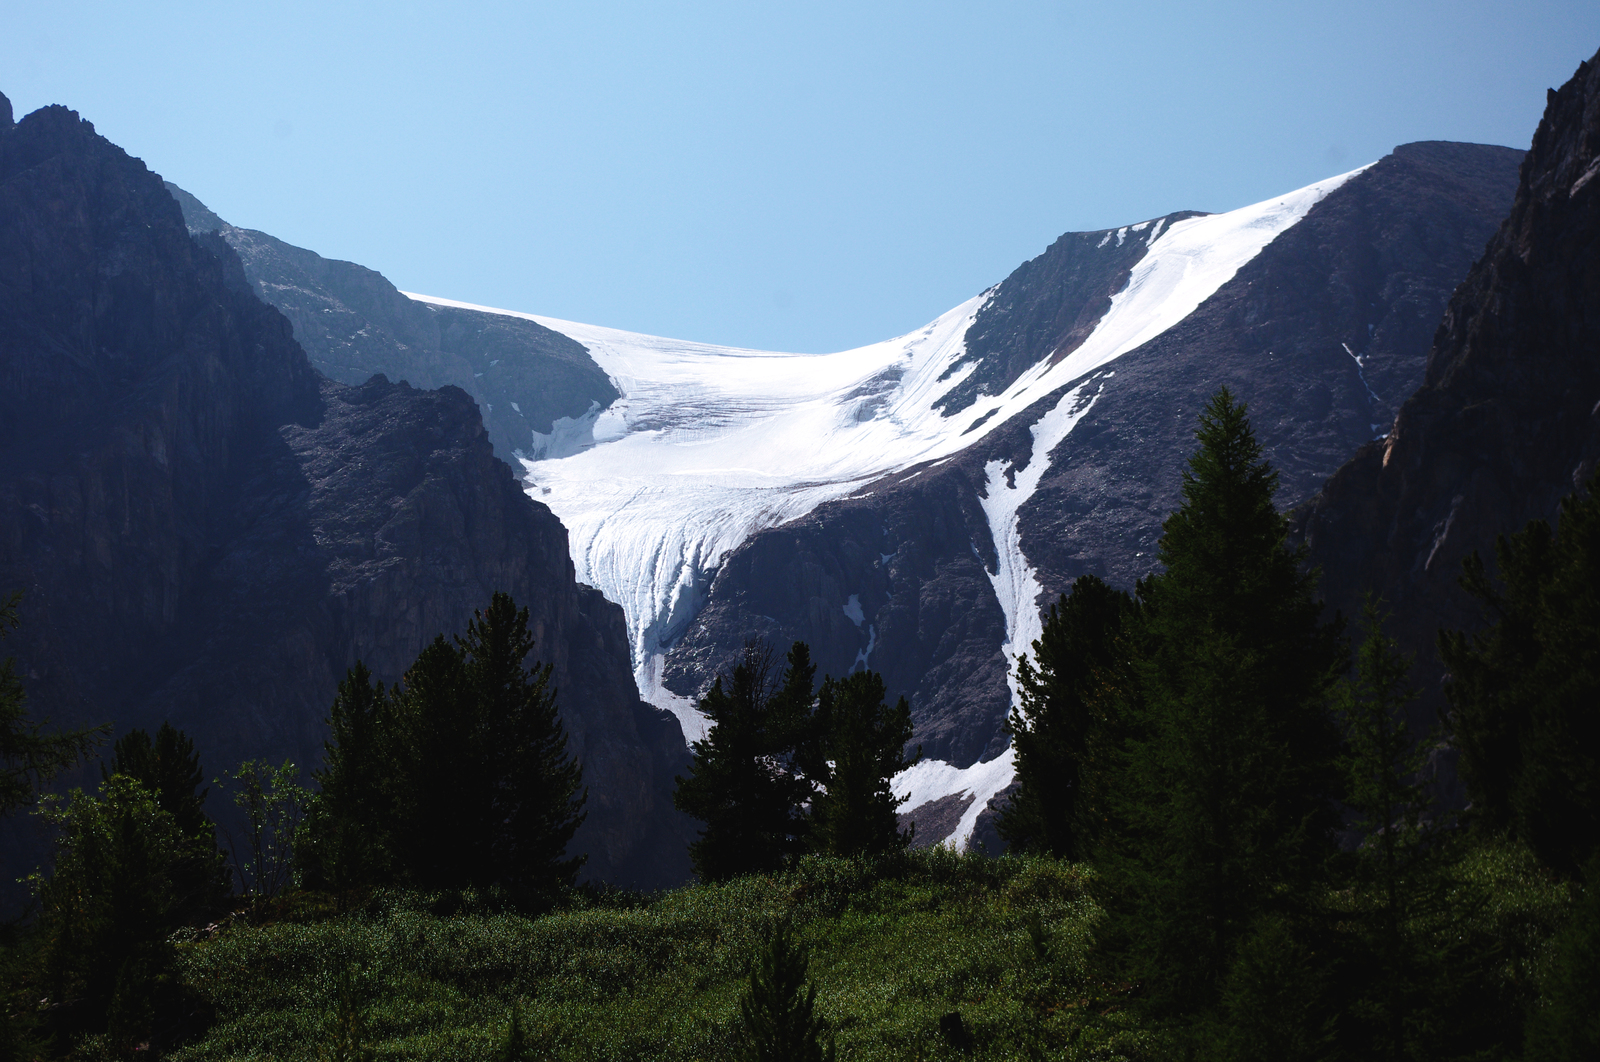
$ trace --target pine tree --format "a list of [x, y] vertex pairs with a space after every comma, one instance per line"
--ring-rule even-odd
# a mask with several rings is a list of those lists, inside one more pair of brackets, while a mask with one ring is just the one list
[[1345, 801], [1365, 839], [1354, 858], [1353, 896], [1364, 918], [1360, 934], [1367, 959], [1353, 1016], [1373, 1029], [1365, 1052], [1370, 1058], [1408, 1058], [1407, 1041], [1420, 984], [1440, 982], [1437, 972], [1423, 969], [1431, 956], [1413, 934], [1418, 917], [1435, 915], [1443, 906], [1445, 883], [1439, 863], [1440, 846], [1430, 843], [1425, 830], [1431, 801], [1421, 778], [1431, 745], [1413, 740], [1406, 721], [1406, 706], [1419, 695], [1409, 684], [1411, 661], [1384, 632], [1385, 616], [1375, 598], [1367, 598], [1363, 611], [1364, 639], [1357, 652], [1354, 678], [1339, 685], [1333, 702], [1345, 729]]
[[519, 610], [508, 594], [495, 593], [487, 610], [476, 613], [458, 644], [466, 662], [466, 680], [474, 701], [481, 746], [479, 757], [488, 782], [486, 812], [494, 827], [484, 854], [489, 879], [520, 894], [543, 894], [572, 884], [585, 857], [564, 855], [575, 832], [584, 820], [581, 769], [568, 753], [568, 738], [559, 716], [555, 691], [549, 687], [552, 665], [527, 669], [526, 660], [533, 647], [526, 608]]
[[816, 986], [808, 983], [809, 957], [806, 947], [796, 939], [788, 922], [777, 923], [750, 969], [748, 985], [738, 1002], [742, 1028], [742, 1056], [750, 1062], [829, 1062], [836, 1056], [826, 1022], [815, 1014]]
[[184, 912], [175, 901], [172, 868], [183, 866], [193, 844], [144, 786], [125, 775], [111, 775], [94, 797], [75, 789], [65, 802], [46, 796], [41, 813], [59, 831], [52, 875], [31, 878], [38, 896], [43, 979], [53, 1001], [78, 1000], [78, 1005], [64, 1010], [55, 1032], [67, 1043], [85, 1033], [110, 1034], [123, 1049], [148, 1038], [156, 1006], [155, 992], [175, 957], [166, 937], [183, 922]]
[[749, 642], [730, 677], [719, 676], [698, 704], [713, 726], [706, 738], [692, 744], [691, 774], [678, 778], [674, 798], [676, 808], [706, 823], [698, 840], [690, 844], [691, 863], [702, 880], [719, 881], [745, 874], [776, 871], [787, 857], [800, 851], [804, 826], [802, 809], [814, 790], [796, 764], [796, 751], [811, 740], [806, 714], [814, 697], [810, 688], [814, 670], [803, 642], [791, 649], [784, 679], [774, 683], [771, 649], [762, 643]]
[[395, 769], [385, 788], [395, 804], [396, 854], [401, 879], [424, 890], [488, 885], [487, 851], [493, 826], [488, 814], [492, 784], [480, 756], [484, 739], [467, 683], [465, 662], [460, 651], [441, 634], [425, 647], [403, 677], [395, 696]]
[[[14, 657], [0, 659], [0, 815], [5, 815], [31, 803], [39, 787], [86, 756], [110, 728], [105, 726], [70, 732], [46, 732], [48, 720], [35, 722], [28, 719], [25, 692], [16, 674]], [[14, 592], [0, 602], [0, 638], [6, 637], [18, 626], [17, 607], [21, 600], [21, 592]]]
[[1462, 771], [1475, 815], [1490, 829], [1508, 829], [1527, 842], [1542, 862], [1565, 875], [1574, 875], [1600, 847], [1600, 609], [1600, 497], [1592, 482], [1585, 494], [1565, 498], [1556, 534], [1544, 521], [1533, 521], [1522, 532], [1497, 538], [1498, 586], [1476, 553], [1466, 559], [1462, 585], [1483, 603], [1488, 625], [1478, 633], [1447, 632], [1440, 637], [1440, 653], [1451, 674], [1445, 690], [1452, 707], [1451, 742], [1460, 750]]
[[1177, 1017], [1214, 1010], [1243, 940], [1257, 933], [1265, 915], [1295, 916], [1333, 851], [1336, 736], [1325, 699], [1345, 654], [1337, 627], [1320, 623], [1313, 577], [1302, 568], [1303, 551], [1286, 546], [1286, 524], [1272, 504], [1277, 478], [1253, 437], [1243, 408], [1223, 389], [1200, 416], [1199, 446], [1183, 479], [1184, 505], [1165, 522], [1158, 556], [1166, 570], [1142, 582], [1134, 671], [1138, 687], [1126, 759], [1115, 780], [1117, 811], [1127, 831], [1107, 853], [1115, 911], [1109, 938], [1121, 940], [1126, 974], [1139, 983], [1153, 1012]]
[[138, 781], [156, 797], [158, 806], [172, 815], [180, 830], [189, 835], [201, 834], [210, 824], [203, 809], [207, 790], [199, 788], [204, 776], [192, 740], [164, 721], [154, 740], [142, 729], [133, 730], [114, 741], [111, 763], [102, 765], [102, 779], [114, 774], [124, 774]]
[[392, 873], [395, 826], [392, 806], [383, 789], [394, 773], [386, 728], [394, 721], [389, 693], [381, 682], [376, 684], [365, 664], [357, 660], [340, 683], [327, 721], [331, 735], [324, 743], [324, 766], [313, 774], [320, 790], [312, 801], [295, 859], [310, 880], [342, 892], [387, 880]]
[[911, 841], [911, 832], [899, 832], [896, 810], [905, 798], [895, 798], [890, 787], [891, 779], [920, 758], [920, 748], [906, 759], [905, 748], [912, 736], [910, 708], [903, 696], [891, 710], [885, 702], [886, 688], [879, 673], [863, 670], [839, 679], [826, 678], [820, 690], [814, 728], [822, 736], [827, 755], [817, 776], [821, 789], [811, 802], [811, 838], [814, 851], [846, 857], [874, 855], [903, 848]]
[[233, 888], [223, 853], [218, 850], [215, 825], [203, 809], [208, 790], [199, 787], [204, 776], [192, 739], [164, 721], [154, 740], [143, 729], [135, 729], [115, 740], [111, 762], [101, 766], [104, 781], [117, 774], [132, 778], [153, 795], [158, 807], [170, 815], [181, 834], [191, 841], [180, 860], [168, 869], [173, 891], [173, 907], [182, 922], [213, 912], [224, 906]]
[[1018, 786], [996, 823], [1000, 835], [1014, 849], [1080, 860], [1088, 858], [1109, 817], [1107, 788], [1122, 738], [1118, 701], [1130, 689], [1128, 636], [1135, 608], [1131, 595], [1110, 587], [1093, 575], [1084, 575], [1050, 609], [1031, 659], [1024, 655], [1019, 660], [1019, 703], [1008, 720], [1015, 751]]
[[441, 635], [423, 649], [398, 686], [386, 691], [360, 663], [349, 671], [331, 710], [320, 792], [309, 817], [309, 840], [297, 857], [338, 889], [398, 880], [426, 889], [500, 888], [530, 902], [572, 884], [584, 857], [565, 854], [584, 817], [580, 767], [571, 756], [550, 678], [552, 667], [526, 663], [533, 646], [527, 612], [504, 593], [494, 593], [487, 609], [475, 613], [464, 636], [450, 640]]

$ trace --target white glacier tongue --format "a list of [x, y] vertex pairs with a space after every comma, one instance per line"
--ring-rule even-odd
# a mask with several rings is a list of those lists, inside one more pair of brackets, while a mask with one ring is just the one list
[[[566, 525], [578, 578], [624, 608], [641, 695], [678, 715], [688, 735], [702, 734], [705, 726], [691, 703], [660, 685], [662, 656], [695, 618], [723, 557], [759, 531], [797, 518], [828, 501], [850, 495], [887, 474], [954, 455], [1042, 397], [1154, 338], [1187, 316], [1272, 240], [1359, 169], [1272, 200], [1223, 214], [1191, 218], [1151, 232], [1148, 250], [1087, 340], [1059, 362], [1044, 358], [998, 395], [983, 395], [958, 415], [946, 417], [934, 404], [975, 368], [964, 363], [966, 331], [992, 291], [970, 299], [912, 334], [848, 351], [817, 355], [765, 352], [675, 340], [407, 293], [417, 301], [525, 317], [582, 343], [622, 395], [610, 407], [558, 424], [524, 463], [527, 492], [549, 506]], [[1009, 653], [1024, 651], [1037, 635], [1037, 581], [1016, 540], [1015, 515], [1048, 465], [1049, 453], [1085, 410], [1076, 391], [1035, 425], [1034, 457], [1013, 488], [995, 488], [1001, 470], [991, 469], [988, 513], [1003, 571], [994, 577], [1007, 617]]]

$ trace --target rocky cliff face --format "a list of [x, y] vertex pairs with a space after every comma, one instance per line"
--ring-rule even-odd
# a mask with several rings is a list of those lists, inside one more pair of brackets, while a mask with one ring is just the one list
[[219, 771], [249, 756], [317, 763], [325, 714], [339, 676], [358, 657], [391, 682], [435, 633], [455, 630], [499, 588], [530, 608], [537, 655], [554, 663], [562, 710], [590, 790], [589, 820], [579, 838], [594, 877], [643, 885], [663, 885], [686, 876], [686, 824], [670, 807], [671, 779], [684, 757], [677, 723], [637, 699], [621, 610], [574, 580], [565, 531], [549, 510], [528, 498], [492, 451], [471, 396], [453, 386], [426, 392], [379, 377], [352, 388], [318, 376], [282, 315], [260, 301], [231, 247], [217, 236], [193, 238], [161, 180], [62, 107], [45, 108], [12, 125], [8, 102], [0, 111], [0, 587], [25, 590], [21, 628], [5, 649], [19, 658], [33, 704], [60, 722], [115, 721], [119, 730], [169, 719], [195, 736], [208, 770]]
[[[1094, 374], [1079, 401], [1088, 408], [1068, 439], [1051, 452], [1038, 487], [1017, 513], [1020, 547], [1044, 591], [1035, 604], [1046, 605], [1085, 572], [1127, 587], [1150, 569], [1161, 522], [1179, 501], [1180, 473], [1192, 449], [1196, 413], [1224, 383], [1250, 404], [1253, 425], [1282, 476], [1281, 504], [1303, 500], [1354, 451], [1383, 432], [1408, 394], [1421, 382], [1429, 339], [1451, 291], [1477, 257], [1511, 203], [1521, 152], [1479, 145], [1424, 143], [1404, 146], [1328, 195], [1177, 326]], [[1033, 461], [1033, 426], [1067, 389], [1063, 387], [956, 457], [894, 476], [786, 525], [758, 534], [724, 559], [698, 619], [668, 656], [668, 687], [689, 695], [729, 661], [748, 633], [810, 642], [821, 668], [839, 674], [864, 659], [912, 702], [917, 736], [927, 754], [962, 767], [998, 755], [1008, 744], [1001, 725], [1008, 708], [1005, 614], [991, 582], [1001, 558], [983, 501], [996, 485], [1014, 480]], [[996, 390], [1032, 358], [1068, 349], [1125, 278], [1128, 263], [1086, 264], [1111, 233], [1069, 234], [1002, 284], [968, 332], [967, 353], [982, 362], [965, 388]]]
[[1405, 401], [1387, 438], [1371, 442], [1335, 473], [1296, 518], [1333, 602], [1351, 612], [1367, 589], [1381, 593], [1394, 610], [1396, 634], [1417, 656], [1425, 697], [1416, 710], [1421, 723], [1443, 706], [1434, 641], [1440, 627], [1471, 628], [1479, 623], [1475, 603], [1456, 585], [1463, 558], [1475, 550], [1492, 559], [1494, 537], [1536, 519], [1555, 520], [1560, 497], [1591, 481], [1600, 453], [1600, 62], [1597, 55], [1551, 98], [1525, 161], [1510, 214], [1450, 301], [1431, 348], [1422, 385]]
[[565, 336], [526, 319], [413, 301], [377, 272], [354, 263], [327, 259], [261, 232], [229, 225], [193, 196], [169, 182], [167, 187], [179, 204], [192, 234], [217, 231], [237, 253], [255, 293], [285, 314], [314, 367], [333, 380], [356, 385], [378, 372], [423, 388], [459, 386], [476, 400], [496, 454], [509, 462], [532, 443], [532, 433], [548, 435], [557, 418], [579, 418], [593, 406], [608, 406], [619, 394], [582, 346]]

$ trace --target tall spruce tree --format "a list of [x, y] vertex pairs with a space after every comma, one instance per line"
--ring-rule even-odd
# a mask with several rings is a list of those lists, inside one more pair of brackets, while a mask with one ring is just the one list
[[[66, 732], [47, 732], [48, 720], [34, 721], [28, 718], [25, 692], [16, 673], [14, 657], [0, 659], [0, 815], [5, 815], [31, 803], [39, 787], [86, 756], [108, 730], [109, 726]], [[6, 637], [18, 626], [17, 609], [22, 596], [19, 590], [0, 600], [0, 638]]]
[[533, 647], [526, 608], [519, 609], [510, 595], [495, 593], [486, 609], [475, 613], [464, 636], [449, 640], [442, 635], [426, 646], [398, 685], [387, 691], [358, 663], [341, 684], [331, 714], [320, 792], [308, 821], [309, 842], [297, 857], [336, 888], [396, 881], [432, 889], [499, 887], [524, 900], [535, 901], [573, 883], [584, 856], [565, 853], [585, 815], [580, 765], [571, 757], [548, 666], [527, 662]]
[[584, 816], [587, 793], [582, 787], [581, 769], [569, 753], [567, 735], [559, 715], [555, 690], [550, 687], [552, 665], [527, 664], [534, 642], [528, 627], [528, 609], [518, 609], [509, 595], [496, 593], [487, 609], [476, 613], [463, 638], [457, 639], [483, 740], [480, 757], [489, 784], [483, 794], [493, 827], [484, 856], [488, 867], [487, 877], [520, 894], [538, 894], [571, 885], [586, 857], [564, 854]]
[[1018, 786], [997, 821], [998, 832], [1011, 848], [1078, 860], [1087, 859], [1109, 820], [1108, 787], [1123, 737], [1119, 704], [1131, 687], [1128, 637], [1136, 608], [1132, 596], [1085, 574], [1050, 609], [1030, 659], [1025, 655], [1019, 659], [1019, 701], [1010, 716]]
[[1556, 534], [1545, 521], [1533, 521], [1522, 532], [1497, 538], [1498, 586], [1477, 553], [1466, 559], [1462, 583], [1484, 605], [1486, 628], [1474, 633], [1442, 633], [1439, 650], [1451, 674], [1445, 689], [1452, 708], [1450, 727], [1475, 815], [1491, 829], [1508, 829], [1527, 842], [1543, 863], [1571, 877], [1600, 849], [1600, 496], [1593, 481], [1584, 493], [1564, 498]]
[[822, 685], [813, 726], [825, 751], [809, 774], [820, 783], [820, 790], [811, 803], [811, 844], [815, 851], [846, 857], [876, 855], [903, 848], [911, 842], [911, 833], [899, 831], [896, 809], [906, 798], [896, 798], [890, 789], [891, 778], [917, 761], [921, 747], [908, 759], [904, 751], [912, 736], [911, 709], [903, 696], [892, 709], [886, 703], [886, 688], [879, 673], [863, 670], [839, 679], [827, 678]]
[[729, 676], [719, 676], [699, 703], [699, 710], [713, 723], [707, 738], [693, 743], [690, 775], [678, 777], [673, 801], [678, 809], [706, 824], [689, 849], [695, 874], [707, 881], [725, 880], [744, 874], [774, 871], [802, 848], [804, 829], [803, 807], [815, 790], [796, 764], [796, 750], [811, 739], [814, 669], [804, 642], [791, 647], [784, 676], [776, 681], [771, 648], [761, 642], [747, 642], [740, 661]]
[[403, 677], [395, 696], [393, 772], [385, 786], [392, 800], [396, 818], [395, 855], [402, 881], [428, 890], [487, 885], [487, 847], [493, 825], [488, 815], [490, 786], [480, 753], [484, 737], [469, 693], [462, 654], [441, 634], [425, 647]]
[[204, 803], [208, 790], [200, 788], [204, 775], [192, 740], [168, 722], [163, 722], [154, 739], [143, 729], [133, 729], [115, 741], [111, 762], [102, 765], [102, 778], [107, 779], [113, 774], [123, 774], [138, 781], [155, 796], [158, 806], [171, 815], [181, 831], [188, 835], [199, 835], [212, 827], [204, 811]]
[[319, 788], [309, 807], [296, 858], [308, 880], [341, 892], [384, 881], [392, 874], [395, 825], [392, 804], [384, 790], [394, 775], [389, 730], [393, 713], [388, 689], [374, 679], [365, 664], [357, 660], [340, 683], [328, 719], [329, 737], [324, 743], [324, 766], [313, 774]]
[[1184, 505], [1165, 522], [1158, 555], [1165, 570], [1141, 583], [1135, 671], [1138, 696], [1122, 707], [1133, 714], [1125, 761], [1115, 781], [1117, 812], [1128, 830], [1107, 853], [1114, 914], [1107, 939], [1120, 942], [1123, 966], [1154, 1014], [1177, 1018], [1215, 1012], [1242, 943], [1280, 932], [1281, 919], [1295, 919], [1334, 848], [1337, 735], [1327, 708], [1327, 694], [1346, 656], [1337, 626], [1320, 623], [1313, 578], [1303, 567], [1303, 551], [1286, 546], [1286, 524], [1272, 504], [1277, 479], [1250, 430], [1245, 409], [1224, 388], [1201, 414], [1197, 450], [1183, 478]]
[[1441, 971], [1428, 966], [1437, 956], [1418, 936], [1419, 919], [1436, 917], [1445, 904], [1446, 881], [1441, 864], [1441, 847], [1427, 836], [1431, 800], [1422, 776], [1432, 744], [1412, 738], [1405, 709], [1419, 695], [1409, 682], [1411, 660], [1383, 630], [1387, 616], [1372, 596], [1364, 602], [1362, 626], [1366, 634], [1357, 651], [1353, 678], [1340, 684], [1333, 699], [1344, 729], [1345, 803], [1365, 838], [1354, 855], [1349, 890], [1360, 916], [1354, 920], [1360, 947], [1361, 988], [1350, 1010], [1353, 1022], [1365, 1027], [1363, 1054], [1377, 1060], [1415, 1057], [1408, 1040], [1418, 1031], [1413, 1015], [1424, 1006], [1425, 987], [1442, 982]]
[[110, 764], [101, 764], [103, 781], [117, 774], [133, 779], [153, 796], [158, 807], [169, 815], [187, 843], [164, 873], [173, 893], [169, 901], [174, 917], [183, 922], [221, 909], [231, 894], [232, 884], [225, 857], [217, 848], [215, 825], [203, 810], [207, 790], [200, 787], [204, 774], [191, 738], [164, 721], [153, 740], [145, 730], [134, 729], [116, 740]]

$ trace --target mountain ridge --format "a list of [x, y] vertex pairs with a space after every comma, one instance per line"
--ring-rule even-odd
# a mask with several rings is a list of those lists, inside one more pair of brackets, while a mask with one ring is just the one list
[[218, 774], [249, 757], [317, 764], [336, 682], [357, 657], [392, 682], [436, 633], [458, 631], [494, 590], [507, 590], [530, 609], [537, 655], [554, 664], [563, 715], [590, 788], [589, 820], [577, 843], [591, 853], [590, 872], [619, 883], [670, 885], [687, 876], [685, 820], [670, 808], [671, 778], [686, 760], [675, 721], [637, 699], [620, 609], [574, 579], [565, 530], [547, 508], [527, 498], [492, 451], [472, 397], [454, 386], [425, 392], [378, 377], [354, 388], [318, 377], [283, 315], [257, 298], [234, 251], [216, 234], [191, 235], [175, 201], [156, 176], [67, 108], [49, 107], [0, 126], [0, 572], [0, 587], [24, 589], [20, 629], [7, 641], [34, 706], [60, 725], [114, 721], [120, 732], [169, 720], [192, 734], [208, 769]]

